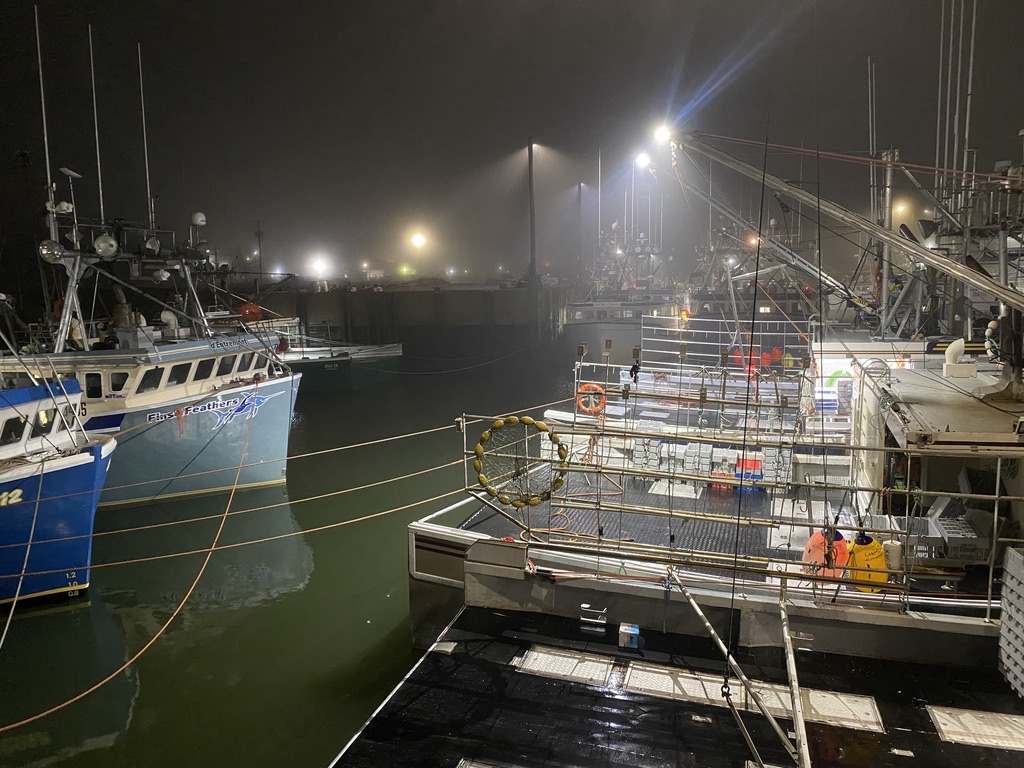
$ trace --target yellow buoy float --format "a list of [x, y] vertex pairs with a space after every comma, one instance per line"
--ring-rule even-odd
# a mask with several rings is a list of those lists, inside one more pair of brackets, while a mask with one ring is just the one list
[[854, 582], [857, 589], [863, 592], [875, 593], [881, 590], [881, 586], [870, 586], [874, 584], [885, 584], [888, 580], [887, 566], [885, 556], [885, 552], [881, 543], [865, 533], [861, 532], [855, 539], [849, 551], [847, 566], [851, 569], [862, 569], [849, 571], [849, 578]]

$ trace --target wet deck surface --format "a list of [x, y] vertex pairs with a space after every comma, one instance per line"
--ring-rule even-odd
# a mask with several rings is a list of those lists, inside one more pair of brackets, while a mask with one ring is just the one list
[[[511, 536], [526, 541], [528, 528], [535, 540], [568, 541], [588, 541], [600, 536], [607, 546], [617, 540], [671, 548], [724, 553], [738, 552], [745, 555], [797, 560], [802, 553], [803, 541], [794, 549], [769, 547], [772, 528], [767, 526], [751, 526], [680, 516], [681, 512], [708, 513], [734, 519], [739, 517], [769, 520], [772, 515], [771, 492], [750, 489], [739, 491], [728, 488], [715, 488], [703, 482], [696, 498], [693, 484], [644, 481], [618, 472], [584, 476], [574, 472], [567, 475], [570, 498], [587, 503], [599, 502], [610, 507], [599, 511], [561, 506], [556, 498], [535, 508], [514, 509], [506, 507], [504, 515], [484, 505], [462, 524], [460, 528], [499, 538]], [[658, 515], [613, 510], [619, 505], [644, 507], [664, 513]], [[518, 526], [510, 517], [520, 521]]]
[[[643, 651], [618, 650], [616, 626], [598, 635], [581, 630], [579, 621], [533, 614], [466, 609], [442, 638], [452, 644], [450, 652], [430, 651], [336, 763], [340, 766], [458, 766], [463, 759], [496, 767], [601, 766], [744, 768], [752, 757], [729, 709], [626, 692], [617, 686], [592, 685], [520, 672], [511, 663], [536, 645], [615, 656], [616, 670], [635, 660], [721, 676], [722, 668], [709, 641], [643, 631]], [[996, 672], [842, 658], [803, 652], [797, 657], [801, 688], [873, 696], [884, 725], [884, 733], [807, 722], [808, 741], [814, 766], [985, 766], [1018, 768], [1024, 761], [1024, 752], [949, 743], [940, 740], [926, 706], [935, 705], [1024, 716], [1024, 704]], [[764, 717], [748, 713], [743, 717], [765, 764], [792, 765]], [[755, 659], [739, 657], [746, 673], [752, 680], [786, 683], [780, 657], [774, 649]], [[735, 698], [742, 688], [734, 678], [731, 685]]]

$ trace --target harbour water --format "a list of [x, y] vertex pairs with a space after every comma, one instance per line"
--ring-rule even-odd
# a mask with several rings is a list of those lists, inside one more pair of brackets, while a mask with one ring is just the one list
[[[346, 491], [460, 460], [463, 441], [451, 425], [460, 414], [518, 412], [557, 401], [571, 392], [571, 357], [524, 347], [429, 364], [448, 373], [402, 373], [370, 389], [343, 395], [300, 395], [291, 436], [287, 487], [129, 508], [102, 509], [98, 512], [91, 588], [77, 600], [18, 607], [0, 654], [0, 766], [326, 766], [417, 659], [408, 628], [406, 524], [463, 496], [461, 463], [361, 490]], [[446, 426], [445, 430], [344, 450], [333, 449]], [[201, 569], [202, 575], [180, 612], [174, 616]], [[215, 540], [218, 547], [203, 570], [207, 550]], [[451, 492], [445, 499], [416, 503]]]

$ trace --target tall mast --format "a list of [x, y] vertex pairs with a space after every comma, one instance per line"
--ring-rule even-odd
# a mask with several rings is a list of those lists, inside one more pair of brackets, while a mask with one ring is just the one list
[[39, 29], [38, 6], [34, 6], [37, 55], [42, 116], [45, 160], [46, 164], [46, 180], [48, 199], [47, 219], [50, 239], [55, 242], [58, 238], [56, 218], [53, 210], [54, 206], [54, 193], [51, 172], [44, 88], [42, 67], [41, 46]]
[[100, 219], [101, 224], [105, 225], [106, 221], [105, 217], [102, 178], [98, 122], [98, 118], [94, 64], [91, 23], [88, 27], [90, 59], [90, 69], [92, 89], [92, 97], [96, 153]]
[[141, 43], [137, 44], [140, 85], [140, 97], [142, 117], [143, 138], [146, 181], [147, 209], [149, 226], [150, 230], [155, 229], [155, 217], [152, 202], [149, 165], [144, 92], [141, 47]]

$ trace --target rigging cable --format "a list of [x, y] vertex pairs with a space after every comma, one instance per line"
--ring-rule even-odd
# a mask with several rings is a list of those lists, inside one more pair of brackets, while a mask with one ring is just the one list
[[[771, 76], [774, 71], [774, 55], [769, 56], [768, 74], [769, 87], [765, 95], [765, 110], [764, 147], [762, 159], [762, 172], [757, 233], [758, 235], [755, 250], [755, 275], [759, 274], [764, 228], [765, 198], [768, 157], [768, 141], [770, 126]], [[722, 695], [731, 707], [730, 688], [731, 670], [730, 660], [736, 637], [735, 627], [736, 615], [737, 571], [733, 567], [731, 574], [728, 632], [728, 645], [726, 649], [726, 663], [723, 669]], [[739, 483], [734, 492], [737, 496], [736, 507], [736, 525], [734, 534], [733, 557], [734, 563], [738, 564], [740, 544], [740, 521], [742, 517], [744, 494], [744, 472], [740, 471]], [[747, 375], [745, 398], [747, 407], [744, 411], [741, 450], [745, 467], [748, 441], [749, 417], [749, 407], [752, 377]], [[753, 356], [753, 330], [757, 315], [757, 302], [758, 282], [755, 278], [751, 309], [751, 333], [748, 345], [748, 360]], [[751, 739], [743, 727], [742, 719], [736, 718], [749, 745]], [[753, 751], [754, 756], [760, 761], [757, 751]], [[777, 12], [777, 7], [773, 6], [773, 10]], [[774, 39], [774, 25], [772, 25]]]

